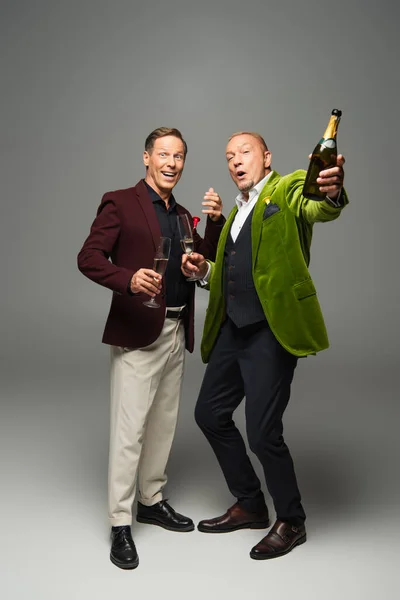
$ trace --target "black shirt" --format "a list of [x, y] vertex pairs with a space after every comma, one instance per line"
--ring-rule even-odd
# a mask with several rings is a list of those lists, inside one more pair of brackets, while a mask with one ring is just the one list
[[174, 307], [181, 306], [188, 303], [191, 283], [187, 281], [181, 270], [181, 263], [183, 251], [180, 244], [180, 237], [178, 228], [177, 217], [176, 201], [172, 193], [169, 200], [169, 208], [167, 209], [166, 204], [153, 188], [152, 188], [144, 181], [152, 201], [160, 227], [162, 236], [171, 238], [171, 246], [170, 255], [167, 268], [165, 275], [166, 297], [166, 303], [167, 307]]

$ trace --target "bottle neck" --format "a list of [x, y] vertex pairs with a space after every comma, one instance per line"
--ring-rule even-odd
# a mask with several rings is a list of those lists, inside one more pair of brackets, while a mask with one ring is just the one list
[[332, 139], [336, 139], [337, 131], [340, 120], [340, 117], [333, 115], [330, 118], [328, 125], [325, 132], [323, 136], [323, 140]]

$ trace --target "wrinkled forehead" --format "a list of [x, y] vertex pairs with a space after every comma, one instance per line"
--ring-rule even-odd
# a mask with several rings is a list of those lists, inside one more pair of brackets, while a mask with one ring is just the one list
[[262, 146], [259, 140], [253, 136], [249, 134], [242, 134], [234, 137], [229, 141], [226, 147], [226, 153], [235, 152], [242, 149], [246, 147], [254, 148], [259, 147], [261, 148]]

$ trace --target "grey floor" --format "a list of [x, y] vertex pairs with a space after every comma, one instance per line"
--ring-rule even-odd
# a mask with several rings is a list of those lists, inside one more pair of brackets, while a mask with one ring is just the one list
[[[334, 350], [300, 362], [286, 419], [286, 437], [294, 457], [308, 517], [308, 542], [287, 556], [271, 561], [252, 561], [247, 554], [264, 533], [250, 530], [212, 537], [196, 532], [182, 534], [172, 533], [153, 526], [134, 524], [134, 535], [140, 556], [139, 569], [124, 573], [109, 562], [108, 526], [106, 516], [106, 476], [108, 433], [108, 356], [105, 348], [88, 340], [87, 347], [69, 355], [54, 347], [40, 366], [32, 353], [33, 370], [21, 381], [11, 370], [4, 375], [4, 408], [1, 426], [1, 461], [3, 476], [1, 498], [0, 596], [5, 600], [59, 600], [125, 598], [140, 594], [150, 598], [221, 598], [242, 599], [248, 596], [332, 600], [336, 598], [374, 600], [378, 597], [397, 597], [399, 556], [397, 541], [400, 534], [398, 468], [395, 458], [398, 454], [398, 415], [394, 383], [395, 369], [348, 359], [344, 362]], [[203, 370], [197, 355], [188, 357], [180, 421], [169, 465], [168, 497], [175, 507], [196, 520], [221, 514], [232, 502], [210, 449], [193, 422], [192, 411]], [[243, 428], [243, 415], [240, 408], [237, 421]]]

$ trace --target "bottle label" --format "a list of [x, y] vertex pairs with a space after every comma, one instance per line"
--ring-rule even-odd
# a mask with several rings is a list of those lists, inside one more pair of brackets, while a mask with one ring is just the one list
[[324, 147], [329, 148], [331, 149], [336, 148], [336, 141], [332, 138], [324, 139], [322, 138], [320, 142], [321, 146]]

